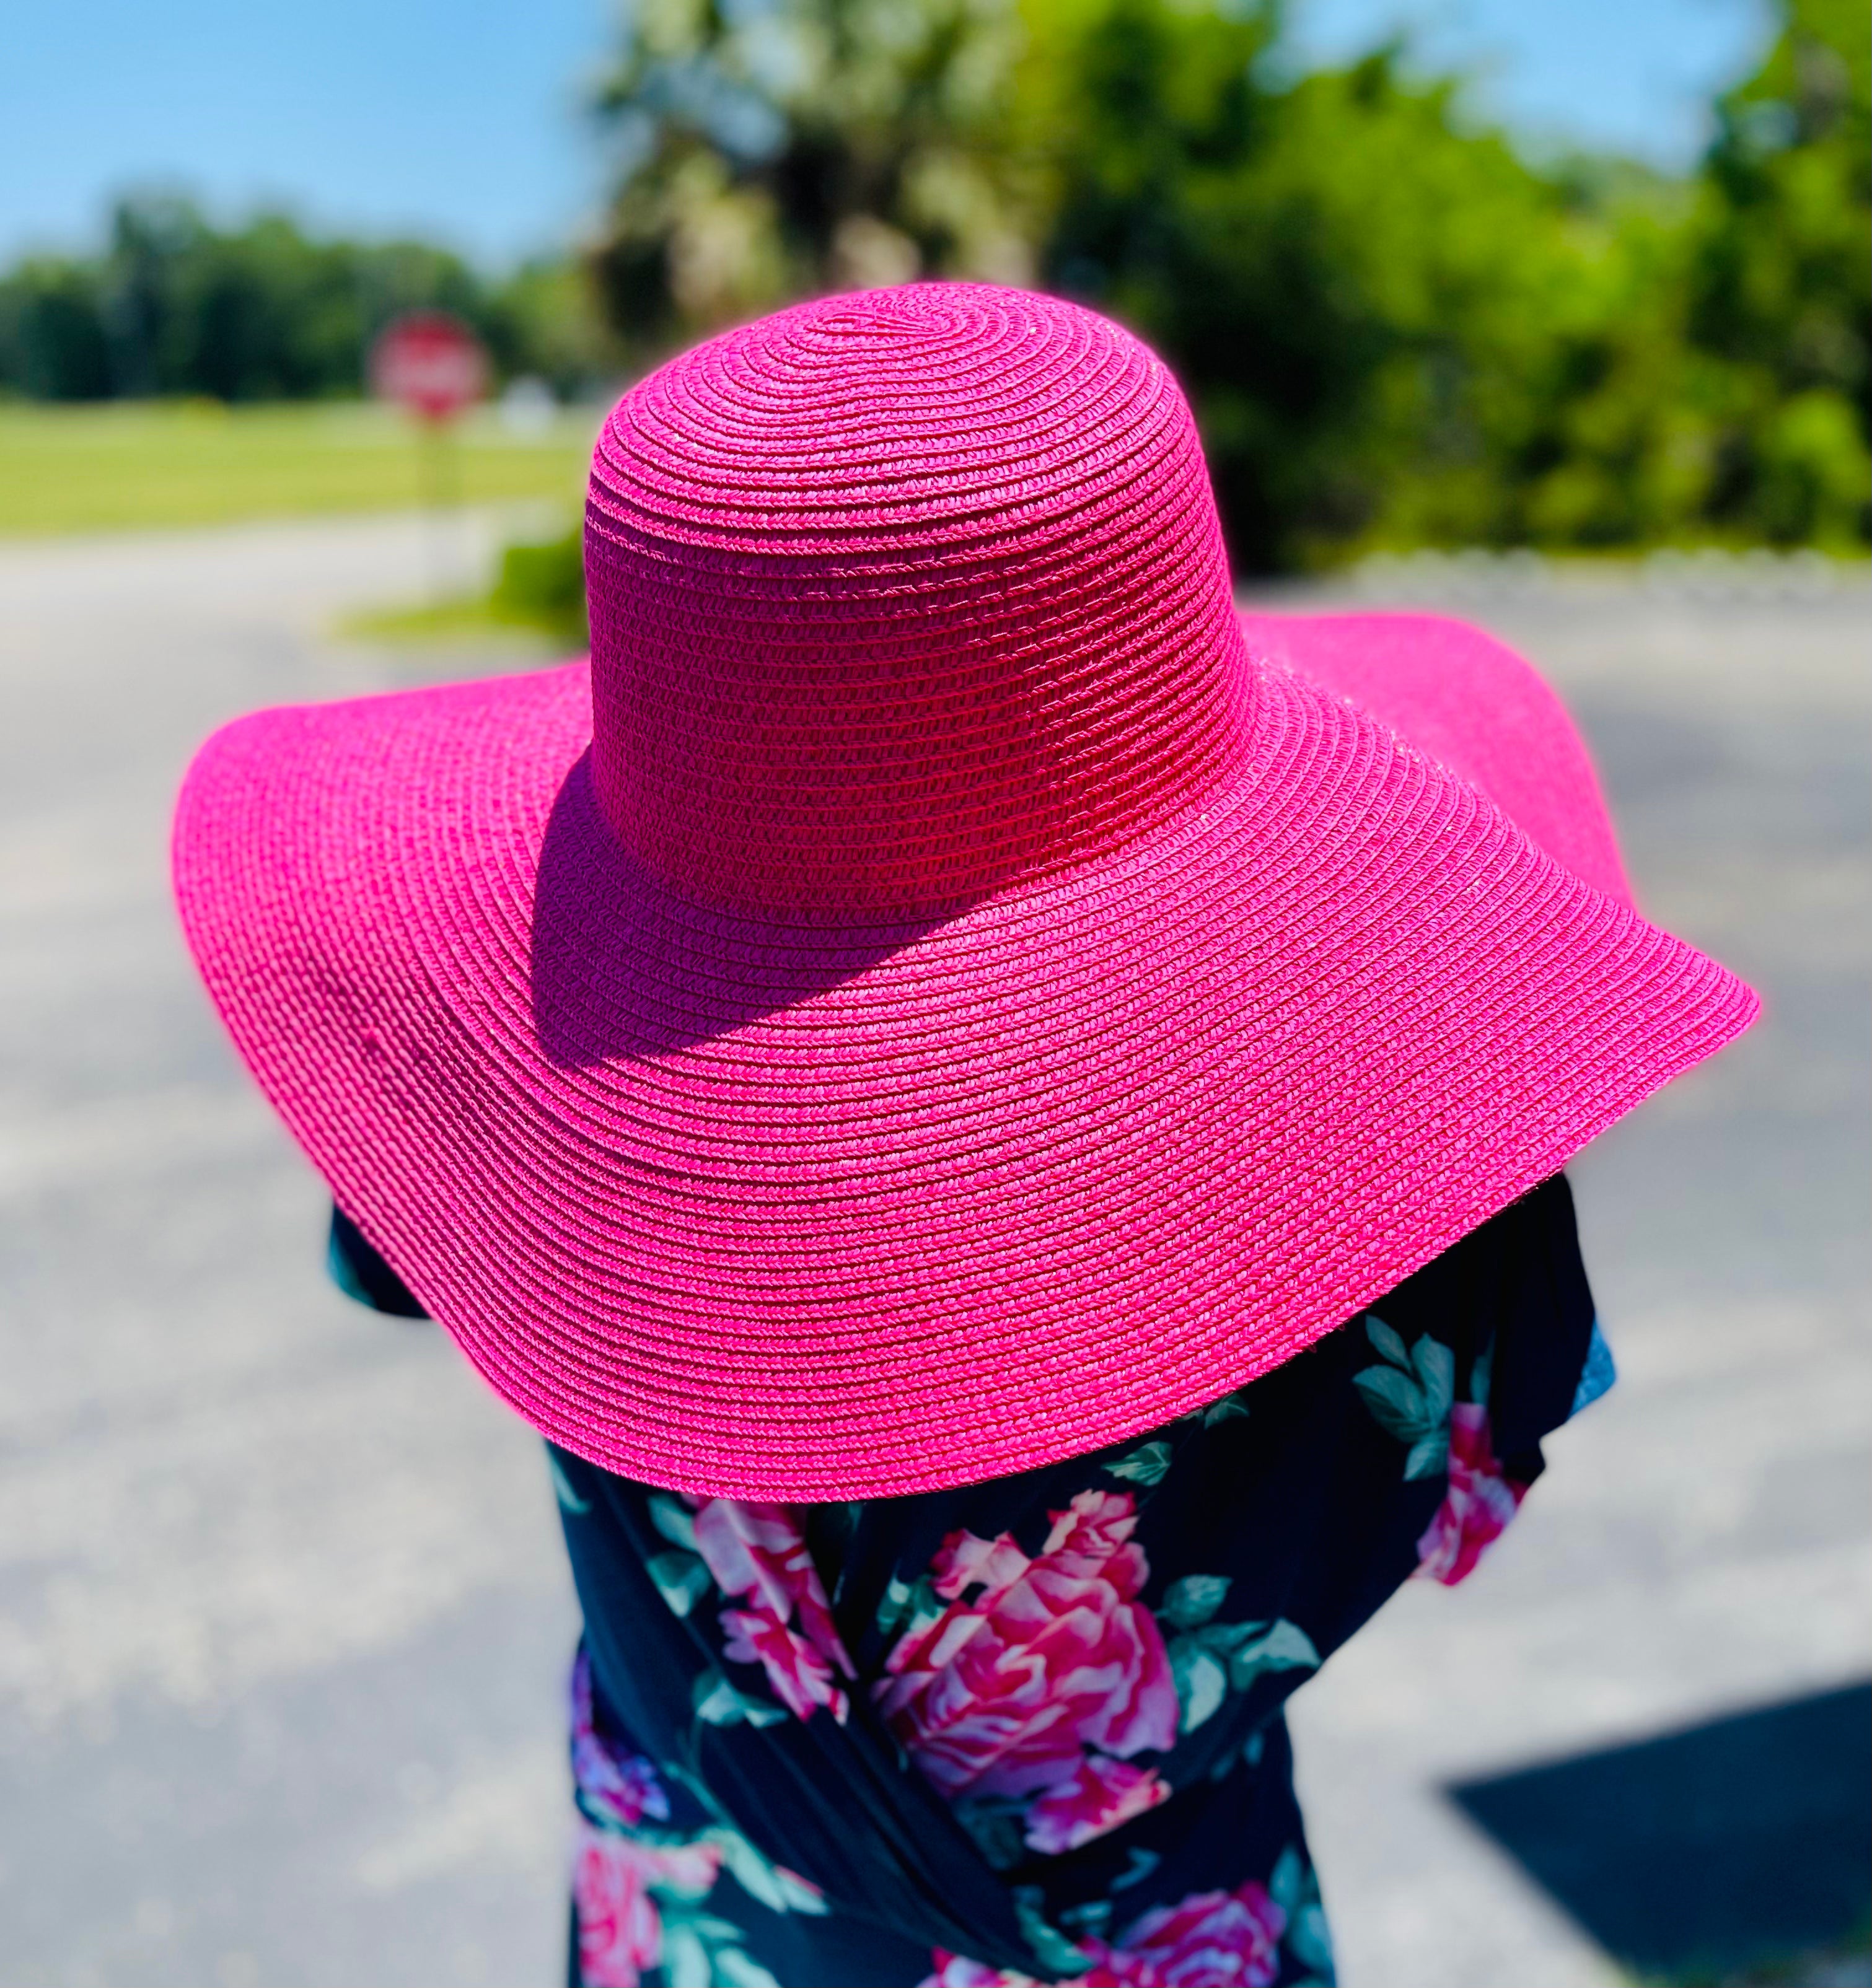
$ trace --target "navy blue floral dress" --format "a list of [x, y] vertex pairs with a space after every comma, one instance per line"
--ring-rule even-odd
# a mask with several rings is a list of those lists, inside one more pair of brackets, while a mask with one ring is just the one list
[[[1073, 1979], [1088, 1988], [1273, 1988], [1332, 1980], [1329, 1938], [1294, 1792], [1284, 1702], [1410, 1576], [1461, 1581], [1541, 1472], [1540, 1439], [1611, 1382], [1562, 1178], [1506, 1210], [1306, 1352], [1233, 1395], [1141, 1438], [1071, 1461], [956, 1490], [851, 1503], [785, 1506], [674, 1494], [625, 1480], [554, 1447], [549, 1456], [586, 1628], [571, 1679], [571, 1759], [577, 1813], [569, 1981], [593, 1988], [1010, 1988]], [[382, 1310], [420, 1310], [349, 1222], [336, 1216], [332, 1266], [347, 1290]]]

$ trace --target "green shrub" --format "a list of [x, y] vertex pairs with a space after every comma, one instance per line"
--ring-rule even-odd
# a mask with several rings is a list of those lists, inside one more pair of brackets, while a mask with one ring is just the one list
[[489, 609], [498, 619], [543, 630], [557, 639], [581, 646], [588, 641], [581, 532], [575, 529], [561, 536], [543, 542], [509, 545], [502, 555], [497, 579], [489, 599]]

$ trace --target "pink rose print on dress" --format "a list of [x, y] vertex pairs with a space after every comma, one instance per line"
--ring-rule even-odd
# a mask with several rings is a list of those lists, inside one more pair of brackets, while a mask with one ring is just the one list
[[1454, 1586], [1472, 1572], [1484, 1549], [1501, 1533], [1515, 1516], [1528, 1487], [1507, 1479], [1494, 1454], [1487, 1409], [1474, 1403], [1458, 1402], [1449, 1412], [1448, 1487], [1444, 1500], [1419, 1543], [1417, 1575]]
[[716, 1881], [721, 1854], [711, 1844], [656, 1848], [581, 1824], [575, 1855], [573, 1884], [582, 1977], [588, 1988], [638, 1988], [643, 1971], [658, 1966], [662, 1954], [662, 1925], [651, 1886], [662, 1886], [690, 1896], [704, 1896]]
[[[993, 1968], [965, 1956], [952, 1954], [939, 1949], [933, 1950], [932, 1959], [935, 1971], [919, 1984], [919, 1988], [1044, 1988], [1033, 1977], [1007, 1970]], [[1072, 1977], [1076, 1985], [1089, 1977], [1082, 1975]]]
[[1094, 1754], [1081, 1760], [1071, 1778], [1047, 1790], [1027, 1813], [1025, 1839], [1029, 1847], [1046, 1854], [1061, 1854], [1091, 1841], [1156, 1806], [1168, 1797], [1170, 1789], [1151, 1770]]
[[1268, 1988], [1280, 1971], [1278, 1945], [1286, 1925], [1286, 1914], [1259, 1882], [1251, 1882], [1231, 1892], [1193, 1894], [1180, 1904], [1148, 1913], [1126, 1932], [1116, 1952], [1126, 1960], [1143, 1961], [1149, 1972], [1139, 1975], [1115, 1974], [1113, 1980], [1141, 1988]]
[[646, 1818], [667, 1821], [670, 1813], [669, 1800], [652, 1763], [641, 1756], [623, 1753], [610, 1744], [594, 1730], [589, 1655], [581, 1648], [573, 1668], [570, 1687], [573, 1772], [580, 1796], [589, 1809], [628, 1829]]
[[1376, 1420], [1410, 1447], [1403, 1473], [1408, 1481], [1447, 1469], [1446, 1499], [1419, 1542], [1418, 1575], [1454, 1586], [1472, 1571], [1484, 1548], [1501, 1534], [1528, 1488], [1507, 1479], [1494, 1455], [1487, 1409], [1493, 1348], [1486, 1347], [1473, 1364], [1470, 1401], [1454, 1401], [1455, 1360], [1449, 1348], [1424, 1332], [1408, 1350], [1400, 1336], [1375, 1314], [1366, 1314], [1366, 1334], [1386, 1364], [1365, 1369], [1352, 1378]]
[[[760, 1663], [775, 1694], [797, 1718], [806, 1719], [822, 1706], [841, 1724], [848, 1716], [848, 1699], [833, 1682], [834, 1668], [849, 1679], [855, 1672], [838, 1634], [819, 1576], [797, 1527], [784, 1507], [726, 1499], [695, 1501], [695, 1546], [710, 1575], [726, 1594], [748, 1597], [748, 1608], [723, 1611], [722, 1620], [730, 1635], [724, 1652], [732, 1661]], [[798, 1629], [789, 1625], [797, 1611]]]
[[988, 1542], [963, 1530], [946, 1539], [931, 1568], [935, 1594], [951, 1604], [930, 1624], [906, 1635], [891, 1652], [875, 1696], [892, 1730], [934, 1783], [948, 1797], [1057, 1797], [1049, 1808], [1037, 1804], [1027, 1826], [1029, 1847], [1048, 1850], [1083, 1841], [1163, 1799], [1162, 1785], [1149, 1770], [1119, 1770], [1118, 1762], [1145, 1750], [1166, 1751], [1175, 1743], [1180, 1706], [1166, 1649], [1153, 1617], [1136, 1601], [1149, 1573], [1142, 1550], [1130, 1542], [1137, 1521], [1132, 1495], [1086, 1490], [1058, 1513], [1041, 1554], [1030, 1560], [1007, 1535]]
[[[1279, 1943], [1286, 1929], [1287, 1915], [1260, 1882], [1249, 1882], [1233, 1892], [1205, 1892], [1144, 1915], [1114, 1946], [1092, 1939], [1081, 1943], [1092, 1964], [1072, 1978], [1073, 1988], [1269, 1988], [1280, 1972]], [[933, 1953], [935, 1970], [919, 1988], [1038, 1988], [1028, 1976], [990, 1968], [939, 1949]]]
[[726, 1657], [737, 1662], [761, 1664], [775, 1694], [796, 1717], [806, 1719], [821, 1706], [831, 1709], [835, 1719], [843, 1724], [849, 1713], [847, 1696], [834, 1685], [831, 1666], [814, 1646], [776, 1616], [761, 1611], [724, 1610], [721, 1619], [729, 1634], [723, 1647]]

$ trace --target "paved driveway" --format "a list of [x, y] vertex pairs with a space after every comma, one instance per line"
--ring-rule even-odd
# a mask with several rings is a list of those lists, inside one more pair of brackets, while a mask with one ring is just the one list
[[[560, 1963], [559, 1679], [574, 1621], [538, 1448], [434, 1333], [350, 1308], [319, 1277], [323, 1197], [235, 1069], [182, 958], [166, 903], [164, 839], [169, 797], [192, 744], [218, 719], [262, 702], [331, 695], [489, 659], [374, 658], [323, 632], [343, 606], [408, 593], [423, 570], [418, 527], [394, 519], [0, 549], [0, 1980], [328, 1988], [550, 1983]], [[1589, 1939], [1441, 1789], [1825, 1688], [1864, 1672], [1872, 1641], [1864, 1541], [1872, 1396], [1862, 1317], [1867, 1282], [1866, 589], [1477, 580], [1454, 566], [1393, 576], [1517, 640], [1562, 683], [1594, 739], [1647, 908], [1761, 986], [1772, 1016], [1748, 1041], [1604, 1139], [1576, 1168], [1590, 1265], [1624, 1378], [1615, 1395], [1553, 1442], [1549, 1475], [1491, 1562], [1463, 1591], [1408, 1591], [1298, 1699], [1296, 1723], [1317, 1847], [1351, 1988], [1557, 1988], [1615, 1978]]]

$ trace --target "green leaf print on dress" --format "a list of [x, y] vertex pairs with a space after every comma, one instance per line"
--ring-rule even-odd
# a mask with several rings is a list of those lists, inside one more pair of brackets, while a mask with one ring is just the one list
[[1403, 1476], [1409, 1481], [1443, 1473], [1448, 1481], [1444, 1503], [1418, 1543], [1418, 1575], [1454, 1586], [1472, 1572], [1484, 1549], [1501, 1534], [1513, 1517], [1528, 1486], [1510, 1478], [1495, 1452], [1488, 1408], [1495, 1347], [1491, 1335], [1471, 1361], [1467, 1401], [1454, 1400], [1455, 1360], [1450, 1349], [1425, 1332], [1407, 1352], [1401, 1337], [1375, 1314], [1366, 1314], [1367, 1336], [1387, 1364], [1363, 1369], [1352, 1378], [1376, 1421], [1408, 1447]]
[[1407, 1481], [1430, 1477], [1445, 1469], [1448, 1454], [1450, 1412], [1454, 1395], [1455, 1362], [1451, 1349], [1426, 1331], [1407, 1351], [1401, 1336], [1374, 1313], [1366, 1318], [1367, 1337], [1386, 1364], [1368, 1367], [1353, 1375], [1353, 1381], [1376, 1422], [1408, 1447], [1403, 1474]]
[[1173, 1582], [1156, 1616], [1163, 1631], [1180, 1709], [1179, 1731], [1185, 1735], [1198, 1729], [1220, 1709], [1230, 1689], [1246, 1690], [1264, 1672], [1318, 1666], [1321, 1659], [1309, 1636], [1297, 1625], [1285, 1618], [1222, 1623], [1213, 1620], [1233, 1583], [1227, 1577], [1197, 1574]]
[[1174, 1456], [1170, 1443], [1156, 1439], [1141, 1446], [1117, 1462], [1104, 1466], [1110, 1474], [1123, 1480], [1151, 1487], [1161, 1482], [1170, 1469]]

